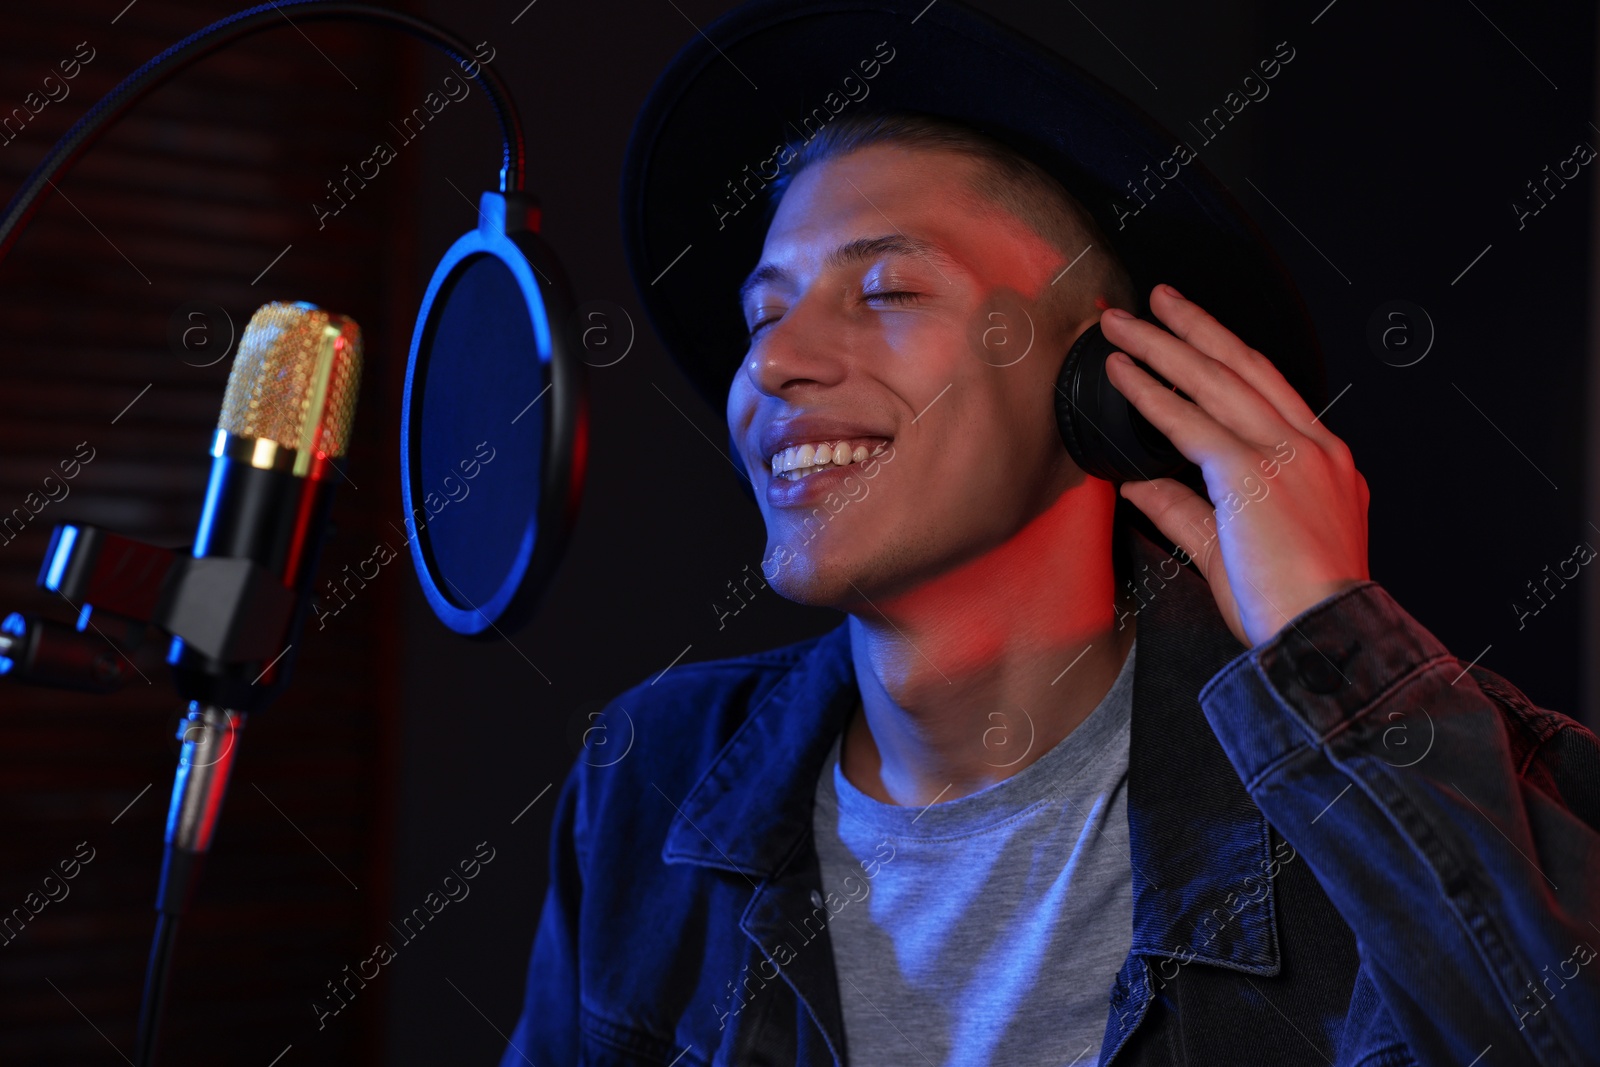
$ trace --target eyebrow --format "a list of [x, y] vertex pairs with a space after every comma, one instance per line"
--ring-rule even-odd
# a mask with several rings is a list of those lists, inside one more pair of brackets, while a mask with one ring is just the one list
[[[889, 234], [880, 236], [859, 238], [840, 245], [828, 253], [824, 261], [825, 268], [830, 270], [872, 259], [885, 254], [928, 258], [956, 270], [962, 269], [950, 255], [934, 243], [902, 234]], [[742, 307], [752, 291], [764, 284], [793, 281], [793, 274], [778, 265], [768, 262], [758, 266], [749, 274], [738, 290], [739, 302]]]

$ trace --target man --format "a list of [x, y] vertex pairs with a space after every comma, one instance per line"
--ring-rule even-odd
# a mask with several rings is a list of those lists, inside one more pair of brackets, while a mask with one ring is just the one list
[[[1095, 1063], [1580, 1064], [1600, 1042], [1594, 859], [1600, 842], [1600, 742], [1571, 719], [1535, 707], [1500, 677], [1457, 661], [1374, 582], [1366, 566], [1367, 488], [1349, 453], [1271, 362], [1174, 289], [1153, 287], [1149, 308], [1172, 332], [1118, 313], [1140, 296], [1093, 216], [1031, 161], [960, 123], [862, 110], [798, 142], [770, 191], [777, 204], [740, 296], [749, 343], [726, 392], [727, 425], [768, 527], [764, 576], [785, 597], [847, 614], [834, 632], [766, 654], [678, 666], [613, 701], [635, 723], [637, 759], [577, 762], [557, 804], [550, 885], [530, 965], [526, 1009], [502, 1063]], [[1176, 478], [1112, 482], [1087, 475], [1062, 447], [1051, 398], [1061, 353], [1093, 325], [1184, 394], [1113, 356], [1109, 379], [1200, 471], [1213, 505]], [[1177, 548], [1173, 556], [1116, 520], [1118, 492]], [[1033, 341], [1021, 356], [1006, 348], [1024, 322]]]

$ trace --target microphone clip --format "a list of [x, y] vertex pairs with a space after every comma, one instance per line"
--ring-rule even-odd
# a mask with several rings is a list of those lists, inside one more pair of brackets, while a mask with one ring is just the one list
[[185, 550], [157, 547], [89, 524], [57, 524], [36, 583], [80, 606], [79, 631], [87, 626], [91, 613], [106, 613], [137, 623], [153, 625], [203, 655], [228, 665], [269, 660], [281, 652], [280, 640], [290, 623], [296, 603], [296, 592], [282, 585], [265, 567], [245, 557], [194, 557]]

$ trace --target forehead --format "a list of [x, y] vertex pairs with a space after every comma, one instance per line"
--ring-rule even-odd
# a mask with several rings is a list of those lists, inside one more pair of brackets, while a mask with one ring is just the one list
[[1017, 284], [1045, 253], [1043, 240], [998, 208], [986, 206], [972, 190], [972, 180], [981, 164], [970, 156], [948, 149], [878, 144], [809, 165], [793, 178], [767, 231], [760, 263], [740, 288], [741, 300], [761, 286], [793, 283], [799, 271], [836, 269], [893, 254], [920, 259], [947, 276], [954, 272]]
[[794, 179], [790, 192], [803, 186], [847, 182], [859, 183], [866, 176], [909, 192], [921, 189], [949, 189], [970, 180], [984, 164], [968, 152], [951, 147], [881, 142], [843, 151], [805, 167]]
[[878, 143], [809, 165], [795, 176], [779, 204], [766, 236], [767, 247], [784, 240], [794, 240], [821, 229], [835, 229], [861, 221], [871, 221], [873, 231], [904, 231], [906, 221], [921, 221], [924, 214], [978, 213], [978, 205], [969, 191], [978, 161], [951, 150]]

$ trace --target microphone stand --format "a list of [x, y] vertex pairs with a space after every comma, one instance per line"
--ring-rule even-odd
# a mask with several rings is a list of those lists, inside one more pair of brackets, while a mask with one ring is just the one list
[[163, 864], [156, 905], [157, 923], [149, 958], [135, 1044], [135, 1064], [145, 1065], [152, 1063], [170, 975], [170, 963], [179, 920], [190, 902], [211, 842], [232, 768], [237, 739], [245, 720], [244, 714], [193, 700], [177, 737], [183, 743], [173, 788], [166, 827]]

